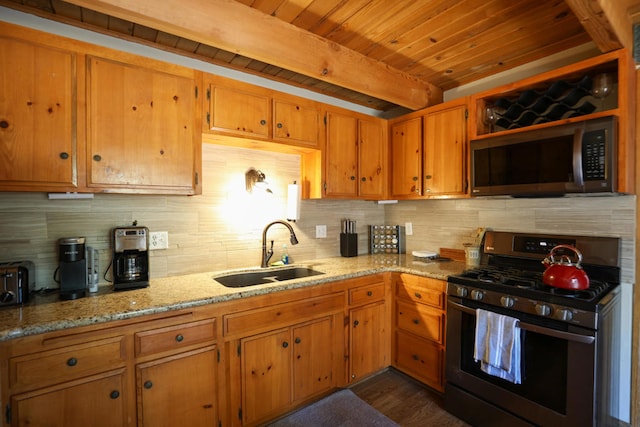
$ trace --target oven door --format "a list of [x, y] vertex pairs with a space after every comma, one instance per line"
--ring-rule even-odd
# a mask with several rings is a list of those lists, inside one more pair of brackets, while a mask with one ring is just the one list
[[[466, 301], [449, 295], [447, 307], [447, 343], [445, 403], [446, 409], [475, 426], [495, 425], [592, 426], [595, 420], [594, 401], [596, 345], [594, 331], [517, 313], [472, 301]], [[517, 385], [485, 373], [480, 368], [480, 363], [474, 361], [476, 307], [519, 318], [522, 332], [522, 383]]]

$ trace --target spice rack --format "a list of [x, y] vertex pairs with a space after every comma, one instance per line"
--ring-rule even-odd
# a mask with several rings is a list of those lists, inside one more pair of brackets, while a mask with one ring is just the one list
[[404, 226], [396, 225], [369, 225], [369, 254], [402, 254], [406, 252], [406, 236]]

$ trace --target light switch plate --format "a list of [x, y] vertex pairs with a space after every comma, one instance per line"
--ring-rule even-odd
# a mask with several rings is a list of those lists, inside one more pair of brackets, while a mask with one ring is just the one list
[[406, 222], [405, 225], [405, 235], [409, 236], [413, 234], [412, 223], [410, 222]]

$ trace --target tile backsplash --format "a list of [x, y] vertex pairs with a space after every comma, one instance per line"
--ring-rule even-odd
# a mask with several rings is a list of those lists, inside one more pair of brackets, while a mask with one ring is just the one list
[[[107, 270], [111, 257], [110, 231], [113, 227], [130, 225], [134, 220], [153, 231], [168, 231], [170, 248], [151, 252], [151, 277], [162, 277], [201, 272], [259, 266], [263, 227], [271, 221], [285, 218], [287, 185], [299, 179], [300, 156], [204, 144], [203, 149], [203, 193], [200, 197], [98, 194], [92, 199], [70, 200], [49, 200], [44, 193], [0, 193], [0, 261], [31, 260], [36, 264], [37, 287], [56, 287], [53, 277], [57, 264], [57, 239], [64, 237], [85, 236], [88, 244], [100, 251], [100, 275], [102, 284], [112, 276]], [[359, 254], [368, 253], [367, 225], [413, 223], [413, 235], [406, 238], [407, 252], [418, 249], [461, 248], [463, 243], [470, 241], [476, 228], [482, 226], [498, 230], [549, 233], [617, 236], [623, 239], [623, 279], [633, 283], [635, 219], [635, 196], [610, 197], [580, 197], [545, 199], [513, 199], [509, 198], [405, 201], [390, 205], [382, 205], [369, 201], [335, 200], [302, 200], [300, 220], [292, 224], [301, 244], [291, 247], [286, 227], [276, 225], [269, 230], [268, 240], [274, 240], [275, 259], [279, 257], [285, 243], [293, 263], [339, 255], [339, 238], [341, 219], [348, 217], [358, 222]], [[245, 173], [251, 166], [264, 172], [272, 194], [255, 191], [250, 195], [245, 189]], [[327, 225], [327, 238], [315, 238], [315, 225]]]

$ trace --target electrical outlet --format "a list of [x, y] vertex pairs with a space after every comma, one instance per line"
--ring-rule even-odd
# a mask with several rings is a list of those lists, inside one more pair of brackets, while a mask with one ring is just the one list
[[316, 238], [326, 238], [327, 236], [327, 230], [326, 225], [316, 225]]
[[409, 236], [412, 235], [413, 235], [412, 223], [410, 222], [406, 222], [405, 225], [405, 235]]
[[168, 231], [160, 231], [158, 232], [150, 232], [150, 240], [149, 238], [150, 250], [168, 249], [168, 242]]

